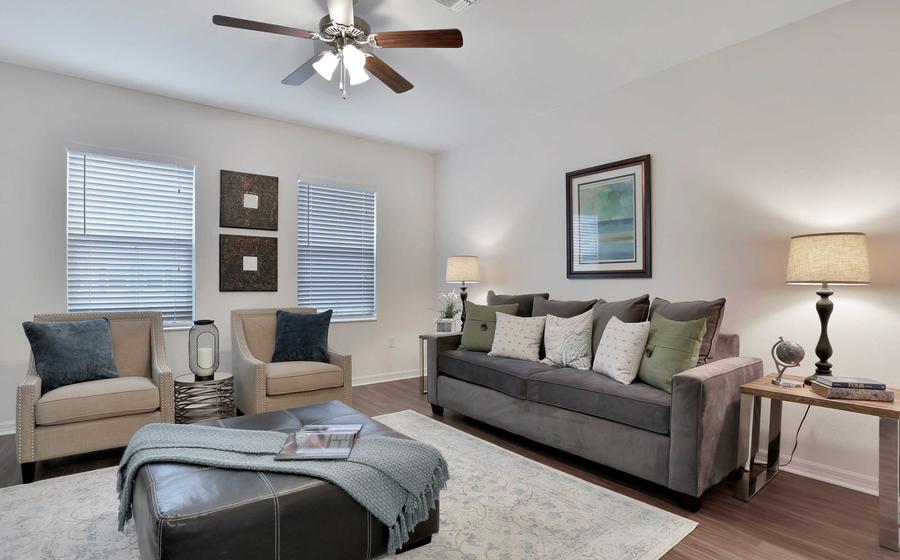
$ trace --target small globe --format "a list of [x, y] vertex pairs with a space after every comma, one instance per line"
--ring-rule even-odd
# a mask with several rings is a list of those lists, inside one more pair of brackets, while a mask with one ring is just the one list
[[775, 359], [784, 366], [793, 367], [799, 365], [805, 356], [805, 351], [799, 344], [789, 341], [782, 340], [775, 346], [774, 353]]

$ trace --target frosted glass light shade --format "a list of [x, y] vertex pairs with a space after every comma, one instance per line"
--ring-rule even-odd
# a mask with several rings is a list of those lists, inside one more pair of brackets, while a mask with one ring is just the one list
[[471, 283], [476, 283], [480, 282], [480, 271], [479, 260], [477, 256], [452, 256], [447, 258], [446, 279], [446, 283], [460, 283], [464, 282]]
[[870, 274], [866, 238], [865, 233], [851, 232], [835, 232], [795, 236], [791, 237], [786, 280], [790, 284], [869, 284]]
[[364, 69], [366, 61], [366, 54], [353, 45], [346, 45], [342, 50], [342, 55], [344, 59], [344, 63], [349, 75], [351, 85], [356, 85], [369, 80], [369, 76]]
[[332, 79], [335, 70], [339, 62], [339, 58], [332, 52], [323, 52], [319, 59], [319, 60], [313, 63], [313, 67], [319, 75], [329, 81]]

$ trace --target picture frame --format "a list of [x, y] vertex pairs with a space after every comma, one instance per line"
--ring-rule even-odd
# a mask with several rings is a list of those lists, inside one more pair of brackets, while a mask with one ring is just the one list
[[276, 292], [278, 288], [278, 238], [274, 237], [246, 236], [220, 234], [219, 292]]
[[278, 177], [232, 171], [222, 169], [220, 173], [220, 227], [278, 231]]
[[650, 278], [652, 274], [651, 247], [651, 156], [648, 154], [566, 173], [567, 278]]

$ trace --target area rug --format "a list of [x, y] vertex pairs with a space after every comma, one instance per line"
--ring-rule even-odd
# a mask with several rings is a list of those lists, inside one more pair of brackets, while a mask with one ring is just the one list
[[[441, 496], [441, 528], [431, 544], [402, 555], [403, 560], [499, 560], [542, 559], [654, 560], [662, 556], [696, 527], [696, 523], [540, 464], [409, 410], [376, 417], [379, 421], [404, 434], [436, 446], [448, 459], [452, 479]], [[0, 559], [85, 560], [99, 558], [110, 560], [137, 560], [139, 556], [132, 523], [124, 534], [116, 531], [115, 467], [0, 490]]]

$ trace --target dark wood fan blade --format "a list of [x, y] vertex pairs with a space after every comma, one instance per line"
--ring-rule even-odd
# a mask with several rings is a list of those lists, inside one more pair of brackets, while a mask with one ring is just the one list
[[283, 79], [281, 83], [285, 85], [298, 86], [303, 84], [311, 77], [316, 74], [316, 70], [312, 65], [320, 58], [321, 54], [316, 54], [293, 72]]
[[459, 48], [463, 46], [463, 35], [459, 29], [444, 29], [442, 30], [430, 30], [387, 32], [377, 33], [374, 38], [376, 46], [384, 48]]
[[217, 25], [250, 30], [265, 32], [296, 37], [310, 39], [315, 37], [312, 32], [300, 29], [261, 22], [220, 15], [214, 15], [212, 19], [213, 23]]
[[398, 94], [411, 90], [414, 86], [402, 76], [381, 59], [373, 55], [368, 55], [365, 66], [365, 70], [380, 80], [391, 89]]

